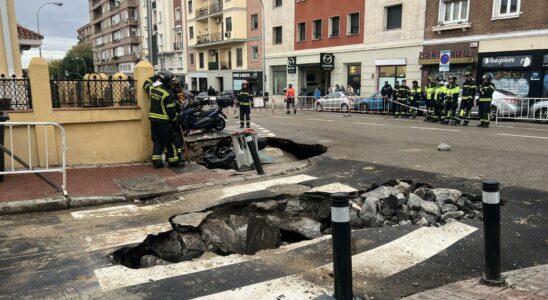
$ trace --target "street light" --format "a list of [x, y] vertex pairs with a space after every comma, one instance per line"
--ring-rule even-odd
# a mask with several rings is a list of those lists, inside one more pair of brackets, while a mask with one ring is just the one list
[[[38, 34], [40, 35], [39, 15], [41, 8], [47, 5], [54, 5], [59, 6], [59, 7], [63, 5], [63, 2], [48, 2], [43, 4], [38, 8], [36, 15], [37, 26]], [[42, 57], [41, 45], [40, 43], [39, 50], [39, 56]]]

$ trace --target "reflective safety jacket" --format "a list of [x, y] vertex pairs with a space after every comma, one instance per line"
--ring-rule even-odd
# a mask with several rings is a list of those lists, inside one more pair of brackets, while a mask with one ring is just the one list
[[435, 100], [438, 101], [444, 101], [446, 89], [445, 85], [441, 84], [437, 86], [435, 90]]
[[495, 85], [492, 83], [485, 83], [480, 87], [479, 96], [479, 101], [492, 101], [494, 90], [495, 92]]
[[411, 95], [411, 100], [414, 101], [418, 101], [422, 99], [422, 91], [421, 87], [412, 87], [410, 91]]
[[435, 97], [436, 88], [434, 84], [430, 83], [426, 89], [426, 99], [429, 100], [433, 100]]
[[163, 85], [154, 86], [154, 82], [158, 79], [155, 75], [145, 81], [144, 88], [148, 94], [150, 98], [150, 104], [149, 119], [153, 122], [161, 122], [165, 123], [174, 122], [177, 120], [177, 115], [178, 115], [175, 102], [177, 101], [176, 95]]
[[238, 97], [238, 102], [239, 106], [250, 106], [251, 104], [251, 99], [249, 91], [246, 89], [242, 89], [239, 94]]
[[475, 97], [477, 91], [477, 87], [475, 81], [473, 80], [468, 80], [463, 83], [462, 92], [462, 99], [465, 100], [473, 100]]
[[405, 101], [410, 95], [410, 88], [407, 86], [402, 85], [398, 86], [398, 87], [396, 91], [397, 97], [398, 102], [399, 101]]
[[448, 85], [445, 90], [446, 100], [449, 101], [458, 102], [458, 98], [460, 93], [460, 86], [456, 84], [448, 84]]

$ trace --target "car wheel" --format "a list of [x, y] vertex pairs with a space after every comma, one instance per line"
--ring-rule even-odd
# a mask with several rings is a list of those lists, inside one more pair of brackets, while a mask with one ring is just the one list
[[491, 106], [490, 113], [490, 120], [495, 120], [497, 117], [497, 107], [495, 106]]
[[344, 103], [344, 104], [341, 105], [341, 111], [345, 113], [346, 113], [350, 110], [349, 109], [348, 105]]
[[323, 110], [322, 105], [318, 103], [316, 106], [316, 111], [322, 111]]
[[548, 108], [541, 108], [535, 112], [535, 119], [537, 119], [539, 121], [544, 121], [548, 120]]

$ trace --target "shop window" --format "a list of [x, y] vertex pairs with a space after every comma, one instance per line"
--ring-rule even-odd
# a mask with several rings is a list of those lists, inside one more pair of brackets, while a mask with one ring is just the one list
[[398, 6], [393, 6], [385, 8], [386, 21], [385, 28], [388, 30], [393, 29], [397, 29], [401, 28], [402, 20], [402, 5], [396, 5]]
[[338, 16], [333, 16], [335, 17], [330, 17], [330, 21], [329, 26], [330, 37], [337, 37], [339, 36], [340, 28], [340, 17]]
[[258, 28], [258, 14], [255, 14], [251, 15], [251, 30], [257, 30]]
[[401, 84], [402, 80], [406, 79], [406, 66], [380, 66], [379, 69], [378, 87], [379, 87], [383, 86], [385, 81], [387, 81], [394, 87], [397, 80]]
[[348, 30], [347, 34], [350, 35], [355, 35], [359, 34], [360, 28], [360, 18], [359, 13], [352, 13], [348, 15], [348, 22], [347, 26]]
[[482, 75], [489, 73], [493, 77], [493, 82], [498, 90], [502, 90], [523, 97], [529, 97], [531, 71], [522, 71], [512, 70], [510, 71], [502, 70], [500, 71], [492, 71], [486, 72]]
[[276, 95], [283, 95], [287, 85], [287, 71], [286, 66], [274, 66], [273, 68], [272, 66], [273, 76], [273, 94]]
[[273, 44], [282, 44], [282, 26], [277, 26], [279, 27], [273, 27]]
[[314, 40], [318, 40], [322, 38], [322, 20], [320, 19], [318, 20], [314, 20], [313, 23], [313, 38]]
[[521, 0], [494, 0], [493, 11], [493, 18], [506, 18], [519, 17]]
[[300, 23], [298, 23], [298, 41], [301, 42], [306, 40], [306, 23], [304, 22]]
[[468, 0], [448, 1], [444, 0], [440, 0], [440, 5], [439, 22], [442, 24], [446, 24], [464, 22], [468, 22], [469, 9], [469, 5], [470, 1]]

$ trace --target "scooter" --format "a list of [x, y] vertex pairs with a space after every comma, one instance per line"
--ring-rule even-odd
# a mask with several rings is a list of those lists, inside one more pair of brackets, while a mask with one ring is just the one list
[[189, 134], [191, 130], [200, 130], [204, 132], [212, 130], [222, 131], [225, 128], [227, 116], [223, 113], [224, 103], [218, 103], [218, 107], [210, 110], [204, 111], [200, 110], [202, 105], [189, 101], [182, 106], [179, 118], [179, 123], [184, 136]]

